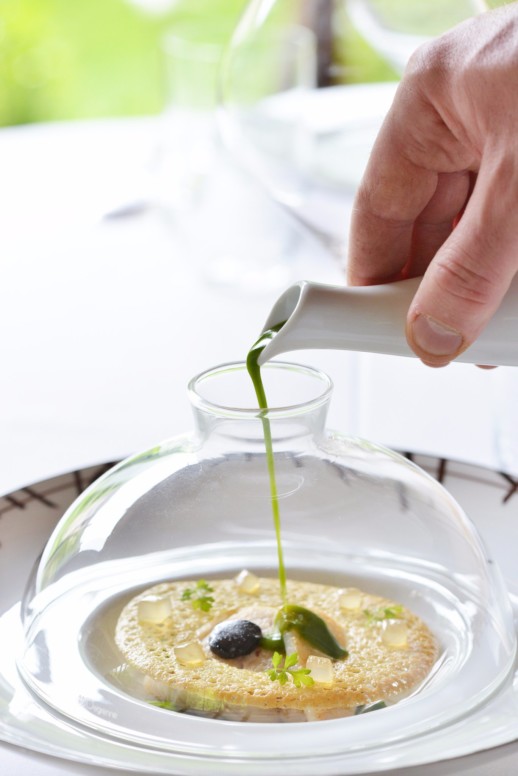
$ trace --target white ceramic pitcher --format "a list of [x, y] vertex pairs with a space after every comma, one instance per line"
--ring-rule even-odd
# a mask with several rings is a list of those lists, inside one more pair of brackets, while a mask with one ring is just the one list
[[[407, 311], [421, 279], [417, 278], [382, 285], [359, 287], [338, 287], [302, 281], [288, 288], [275, 303], [263, 328], [264, 332], [286, 320], [284, 325], [265, 347], [258, 360], [260, 365], [281, 353], [302, 349], [340, 349], [406, 356], [415, 356], [405, 339], [405, 323]], [[490, 365], [518, 366], [518, 274], [498, 310], [478, 339], [455, 360], [463, 362]]]

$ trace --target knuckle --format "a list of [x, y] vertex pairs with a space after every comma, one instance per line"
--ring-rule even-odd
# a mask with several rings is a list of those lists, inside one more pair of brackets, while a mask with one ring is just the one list
[[410, 228], [413, 222], [413, 217], [404, 217], [401, 213], [401, 209], [398, 205], [399, 200], [394, 196], [390, 186], [377, 185], [370, 187], [365, 187], [358, 191], [353, 213], [361, 216], [371, 230], [382, 229], [399, 233], [402, 229]]
[[451, 54], [448, 36], [443, 36], [427, 42], [419, 46], [412, 54], [407, 64], [405, 71], [405, 78], [410, 80], [417, 86], [421, 86], [426, 82], [434, 83], [442, 81], [451, 71]]
[[454, 75], [440, 54], [433, 62], [428, 61], [426, 51], [418, 54], [413, 67], [400, 93], [399, 105], [401, 109], [396, 119], [398, 125], [395, 134], [395, 144], [401, 156], [425, 169], [433, 169], [439, 172], [448, 173], [469, 168], [476, 162], [477, 154], [467, 135], [459, 124], [452, 101]]
[[445, 252], [442, 257], [437, 259], [436, 272], [437, 285], [444, 294], [457, 299], [461, 303], [467, 303], [471, 306], [483, 308], [487, 306], [493, 298], [497, 287], [496, 278], [493, 272], [477, 263], [475, 258], [467, 249], [456, 246], [455, 249]]

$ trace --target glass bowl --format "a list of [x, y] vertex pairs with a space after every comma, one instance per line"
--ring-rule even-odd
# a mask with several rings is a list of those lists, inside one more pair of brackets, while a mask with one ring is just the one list
[[[262, 367], [270, 410], [259, 412], [244, 363], [217, 366], [193, 379], [187, 388], [194, 413], [194, 432], [168, 440], [119, 464], [89, 487], [68, 510], [52, 534], [27, 587], [22, 606], [25, 643], [18, 663], [22, 678], [39, 700], [71, 723], [105, 738], [125, 741], [144, 750], [157, 750], [229, 766], [276, 762], [293, 774], [302, 764], [362, 751], [385, 752], [387, 748], [468, 716], [504, 683], [513, 668], [516, 644], [509, 598], [497, 568], [489, 561], [475, 527], [444, 488], [406, 458], [369, 442], [326, 430], [325, 419], [332, 391], [331, 379], [310, 367], [274, 361]], [[316, 722], [301, 723], [269, 724], [209, 718], [159, 708], [121, 685], [117, 672], [122, 660], [114, 641], [114, 626], [124, 604], [139, 591], [165, 580], [232, 578], [244, 568], [258, 575], [276, 577], [278, 566], [263, 436], [264, 417], [271, 423], [287, 577], [361, 589], [398, 601], [422, 618], [438, 639], [440, 652], [436, 665], [420, 689], [403, 700], [376, 713]]]

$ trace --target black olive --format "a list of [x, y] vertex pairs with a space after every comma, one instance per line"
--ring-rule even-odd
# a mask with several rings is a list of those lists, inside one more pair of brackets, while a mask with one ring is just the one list
[[262, 635], [261, 628], [256, 624], [247, 620], [234, 620], [221, 623], [215, 627], [210, 635], [208, 642], [211, 651], [218, 656], [225, 659], [230, 659], [247, 655], [251, 653], [259, 646]]

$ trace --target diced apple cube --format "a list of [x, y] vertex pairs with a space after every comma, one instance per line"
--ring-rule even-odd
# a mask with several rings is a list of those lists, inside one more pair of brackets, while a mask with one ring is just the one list
[[169, 597], [149, 596], [142, 599], [138, 602], [138, 620], [142, 623], [147, 623], [158, 624], [163, 622], [171, 615], [172, 611], [171, 601]]
[[358, 590], [352, 588], [345, 591], [340, 597], [339, 601], [342, 609], [352, 610], [356, 610], [360, 608], [362, 601], [362, 593]]
[[329, 685], [334, 682], [334, 674], [332, 662], [329, 658], [312, 655], [310, 655], [306, 662], [306, 668], [310, 670], [310, 675], [315, 683]]
[[238, 588], [239, 592], [246, 594], [251, 594], [253, 595], [258, 593], [260, 586], [260, 580], [257, 576], [245, 569], [236, 576], [235, 581]]
[[387, 646], [395, 648], [402, 648], [407, 646], [408, 627], [404, 622], [385, 622], [382, 634], [382, 641]]
[[194, 641], [174, 647], [174, 653], [177, 660], [182, 665], [190, 667], [195, 667], [200, 665], [207, 659], [200, 641]]

